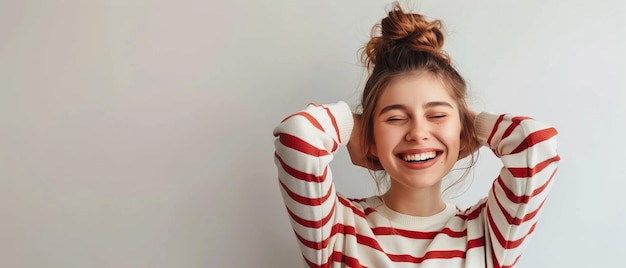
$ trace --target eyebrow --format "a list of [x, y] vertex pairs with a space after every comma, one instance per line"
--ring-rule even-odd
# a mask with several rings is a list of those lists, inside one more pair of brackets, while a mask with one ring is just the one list
[[[389, 111], [394, 110], [403, 110], [405, 111], [410, 109], [405, 105], [401, 104], [392, 104], [381, 109], [379, 115], [381, 115]], [[431, 101], [433, 102], [428, 102], [422, 105], [423, 109], [430, 108], [440, 106], [444, 106], [446, 107], [453, 108], [453, 107], [450, 103], [443, 101]]]

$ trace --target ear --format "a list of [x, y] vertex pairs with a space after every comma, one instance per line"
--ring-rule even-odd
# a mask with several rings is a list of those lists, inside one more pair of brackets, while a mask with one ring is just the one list
[[458, 158], [459, 160], [468, 156], [472, 153], [467, 150], [469, 150], [469, 146], [467, 140], [461, 138], [460, 140], [459, 153]]
[[369, 151], [368, 154], [373, 156], [377, 158], [378, 156], [377, 152], [377, 148], [375, 144], [371, 144], [369, 147]]

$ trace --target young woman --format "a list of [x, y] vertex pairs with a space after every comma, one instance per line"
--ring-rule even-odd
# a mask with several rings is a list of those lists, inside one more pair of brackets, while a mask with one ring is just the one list
[[[361, 114], [353, 114], [345, 102], [328, 105], [310, 105], [304, 110], [287, 117], [274, 129], [276, 151], [275, 158], [282, 193], [306, 266], [311, 267], [510, 267], [514, 265], [527, 245], [557, 168], [559, 157], [556, 151], [556, 129], [526, 117], [472, 112], [465, 102], [466, 87], [464, 80], [451, 65], [450, 60], [442, 50], [443, 36], [439, 21], [427, 21], [422, 15], [405, 13], [396, 3], [364, 49], [364, 61], [371, 72], [362, 96]], [[487, 195], [465, 211], [443, 201], [441, 194], [441, 181], [459, 159], [472, 155], [481, 146], [487, 146], [502, 160], [503, 166]], [[353, 163], [374, 170], [385, 170], [389, 188], [383, 195], [362, 199], [349, 199], [335, 192], [329, 164], [338, 148], [346, 143]]]

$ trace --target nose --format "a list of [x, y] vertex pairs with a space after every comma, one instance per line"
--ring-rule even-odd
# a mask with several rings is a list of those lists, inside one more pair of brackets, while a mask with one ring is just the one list
[[429, 128], [427, 123], [425, 122], [418, 122], [417, 120], [413, 120], [409, 126], [409, 129], [407, 130], [406, 139], [408, 141], [416, 142], [417, 141], [427, 140], [429, 138], [430, 134]]

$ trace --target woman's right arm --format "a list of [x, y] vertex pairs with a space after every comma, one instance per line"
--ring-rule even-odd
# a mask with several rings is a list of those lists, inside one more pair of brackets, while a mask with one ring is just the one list
[[311, 104], [304, 110], [287, 117], [274, 129], [275, 143], [275, 161], [278, 171], [280, 187], [284, 201], [302, 252], [307, 261], [319, 265], [327, 262], [332, 255], [333, 249], [327, 245], [334, 234], [335, 213], [337, 196], [333, 184], [329, 164], [340, 145], [347, 143], [350, 137], [353, 126], [353, 116], [347, 104], [342, 102], [330, 105], [319, 105]]

